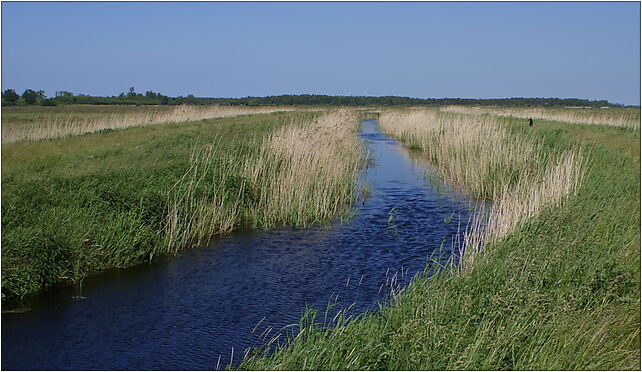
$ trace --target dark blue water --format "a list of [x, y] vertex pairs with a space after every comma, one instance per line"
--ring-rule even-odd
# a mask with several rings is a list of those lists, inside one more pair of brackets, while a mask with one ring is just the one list
[[345, 306], [353, 304], [353, 312], [364, 311], [384, 299], [392, 284], [403, 285], [416, 273], [422, 271], [428, 258], [443, 248], [444, 260], [450, 255], [451, 238], [457, 234], [459, 220], [465, 226], [472, 201], [451, 192], [444, 194], [444, 186], [427, 181], [426, 174], [430, 169], [416, 164], [399, 144], [381, 134], [375, 121], [364, 121], [360, 135], [369, 149], [373, 162], [362, 179], [369, 190], [368, 197], [357, 204], [354, 217], [347, 221], [305, 229], [280, 228], [265, 232], [239, 232], [213, 239], [208, 246], [151, 264], [104, 274], [86, 280], [81, 287], [58, 289], [45, 294], [30, 312], [2, 314], [2, 369], [43, 369], [194, 370], [222, 368], [233, 358], [237, 363], [245, 348], [261, 345], [274, 336], [296, 328], [282, 328], [299, 320], [306, 306], [324, 310], [329, 302]]

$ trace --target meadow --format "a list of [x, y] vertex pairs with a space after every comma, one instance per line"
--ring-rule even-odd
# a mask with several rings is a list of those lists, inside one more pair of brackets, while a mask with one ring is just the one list
[[[639, 110], [609, 109], [502, 109], [438, 107], [434, 108], [381, 109], [378, 118], [383, 130], [420, 154], [425, 161], [438, 167], [444, 180], [492, 206], [478, 211], [458, 244], [459, 260], [446, 267], [434, 263], [379, 310], [353, 317], [337, 316], [329, 327], [321, 312], [308, 309], [293, 336], [273, 349], [251, 349], [241, 365], [241, 369], [396, 369], [640, 369], [640, 149]], [[356, 197], [355, 183], [366, 161], [357, 134], [359, 115], [354, 109], [280, 111], [276, 108], [174, 107], [91, 107], [3, 108], [2, 183], [2, 307], [52, 286], [70, 284], [99, 271], [131, 266], [202, 245], [209, 237], [238, 229], [267, 229], [278, 225], [307, 226], [347, 215]], [[536, 125], [530, 129], [522, 117], [536, 117]], [[557, 113], [582, 112], [561, 118]]]
[[252, 114], [292, 111], [290, 107], [252, 107], [211, 105], [199, 106], [187, 105], [165, 106], [112, 106], [90, 105], [74, 105], [70, 106], [39, 107], [35, 106], [21, 106], [3, 108], [2, 123], [2, 143], [11, 143], [65, 137], [100, 131], [168, 123], [175, 123]]
[[632, 130], [640, 130], [640, 109], [631, 107], [627, 108], [617, 108], [609, 107], [599, 108], [577, 107], [506, 107], [474, 106], [470, 107], [458, 106], [444, 106], [440, 110], [446, 112], [451, 112], [467, 114], [491, 114], [497, 116], [530, 119], [528, 118], [577, 124], [604, 125], [628, 128]]
[[209, 236], [240, 228], [266, 228], [281, 224], [301, 226], [330, 219], [344, 212], [354, 199], [356, 177], [363, 162], [361, 149], [355, 134], [358, 123], [356, 115], [352, 110], [336, 110], [329, 112], [282, 112], [125, 128], [54, 139], [2, 144], [2, 299], [12, 301], [54, 285], [72, 283], [98, 271], [131, 266], [202, 244]]
[[381, 370], [522, 369], [554, 370], [581, 369], [640, 369], [640, 131], [608, 125], [581, 125], [541, 119], [535, 128], [529, 128], [523, 120], [465, 113], [408, 110], [382, 113], [380, 120], [384, 129], [410, 147], [421, 150], [428, 161], [438, 165], [444, 178], [478, 196], [494, 201], [490, 210], [468, 226], [460, 263], [448, 267], [432, 264], [409, 286], [377, 311], [357, 316], [338, 316], [328, 328], [323, 313], [313, 309], [307, 311], [300, 321], [298, 331], [274, 349], [254, 349], [246, 354], [241, 369]]

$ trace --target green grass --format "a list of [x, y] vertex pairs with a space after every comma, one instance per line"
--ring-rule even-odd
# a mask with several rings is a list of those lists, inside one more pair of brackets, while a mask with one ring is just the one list
[[[535, 128], [537, 132], [542, 132], [551, 134], [559, 134], [563, 133], [573, 137], [577, 140], [584, 141], [588, 146], [605, 145], [613, 149], [625, 151], [636, 157], [640, 158], [640, 131], [624, 127], [594, 126], [565, 123], [561, 123], [553, 121], [537, 120]], [[526, 129], [525, 124], [519, 128]], [[554, 138], [550, 139], [554, 142]]]
[[582, 146], [589, 158], [587, 172], [578, 194], [558, 208], [544, 212], [493, 246], [488, 246], [469, 269], [461, 272], [442, 272], [429, 278], [420, 277], [398, 298], [378, 311], [350, 320], [340, 319], [335, 327], [321, 327], [312, 311], [301, 320], [299, 336], [282, 345], [273, 354], [257, 350], [241, 364], [241, 369], [383, 370], [522, 369], [552, 370], [561, 369], [640, 369], [640, 179], [639, 132], [608, 127], [569, 125], [563, 123], [538, 121], [534, 130], [523, 126], [523, 120], [515, 120], [512, 132], [517, 137], [534, 134], [541, 139], [545, 152], [562, 151], [574, 145]]
[[[215, 142], [213, 158], [224, 159], [226, 163], [242, 164], [257, 155], [264, 137], [286, 123], [316, 117], [319, 113], [275, 113], [195, 122], [131, 128], [60, 139], [2, 145], [2, 299], [11, 301], [53, 285], [75, 281], [87, 275], [101, 270], [124, 267], [148, 261], [161, 254], [168, 253], [164, 229], [175, 185], [190, 166], [190, 155], [193, 150]], [[242, 174], [222, 174], [229, 169], [216, 160], [208, 170], [208, 177], [223, 179], [224, 183], [217, 185], [236, 198], [241, 210], [233, 220], [234, 226], [242, 225], [254, 211], [255, 188], [247, 187]], [[213, 190], [202, 184], [194, 193], [203, 200], [210, 198]]]
[[41, 122], [45, 120], [69, 119], [106, 118], [118, 114], [145, 113], [151, 111], [168, 111], [173, 107], [169, 106], [146, 106], [124, 105], [69, 105], [65, 106], [10, 106], [2, 108], [2, 126], [23, 125]]
[[113, 113], [128, 113], [133, 112], [146, 111], [153, 107], [169, 107], [167, 106], [159, 106], [149, 105], [145, 106], [129, 105], [95, 105], [76, 104], [72, 105], [46, 106], [39, 106], [35, 105], [29, 106], [6, 106], [2, 108], [3, 114], [17, 115], [18, 114], [29, 115], [62, 113], [80, 115], [78, 114]]

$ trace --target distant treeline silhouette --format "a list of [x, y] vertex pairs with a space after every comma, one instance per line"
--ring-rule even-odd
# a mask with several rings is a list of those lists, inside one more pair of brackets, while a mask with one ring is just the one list
[[183, 104], [204, 105], [211, 104], [252, 106], [273, 105], [353, 106], [436, 106], [449, 105], [526, 107], [530, 106], [549, 107], [622, 107], [623, 105], [610, 103], [605, 100], [591, 100], [572, 98], [505, 98], [483, 99], [461, 98], [417, 98], [393, 96], [345, 96], [313, 95], [309, 94], [235, 98], [218, 98], [196, 97], [192, 95], [172, 97], [150, 91], [143, 93], [136, 93], [132, 86], [127, 93], [123, 92], [116, 96], [93, 96], [62, 91], [55, 92], [54, 98], [47, 98], [44, 91], [28, 89], [20, 96], [14, 89], [8, 89], [2, 92], [2, 106], [21, 105], [60, 105], [83, 104], [108, 105], [174, 105]]

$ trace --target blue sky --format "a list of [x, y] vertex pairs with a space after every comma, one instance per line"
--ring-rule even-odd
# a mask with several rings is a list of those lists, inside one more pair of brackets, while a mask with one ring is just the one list
[[60, 90], [96, 95], [115, 95], [133, 86], [140, 92], [151, 90], [174, 96], [192, 94], [198, 96], [231, 97], [305, 93], [339, 95], [393, 95], [417, 97], [571, 97], [608, 100], [615, 103], [640, 104], [640, 3], [223, 3], [22, 3], [2, 2], [2, 89], [14, 88], [21, 93], [25, 88], [44, 89], [49, 96]]

